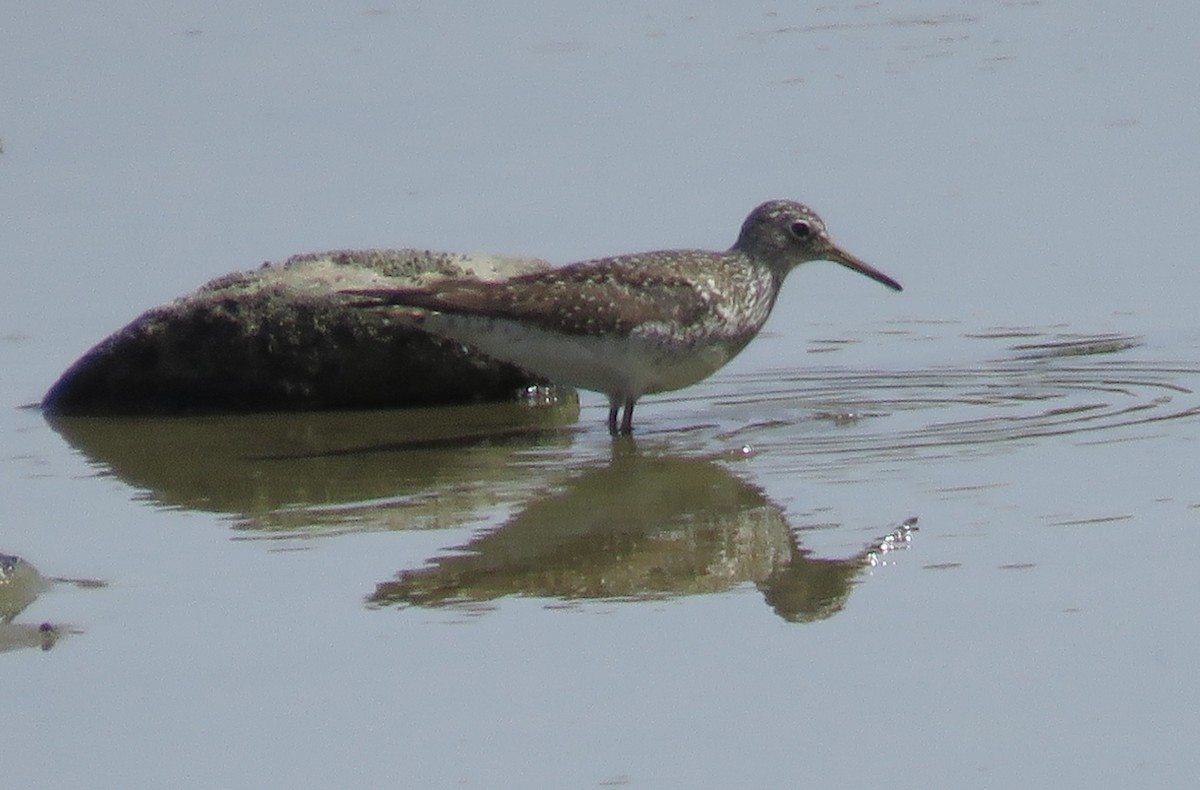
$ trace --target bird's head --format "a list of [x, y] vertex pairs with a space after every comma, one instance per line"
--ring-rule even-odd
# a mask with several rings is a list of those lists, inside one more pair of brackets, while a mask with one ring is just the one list
[[903, 290], [901, 285], [895, 280], [842, 249], [832, 241], [822, 219], [810, 208], [797, 202], [785, 200], [775, 200], [766, 202], [754, 209], [745, 221], [733, 250], [767, 261], [781, 277], [799, 264], [816, 260], [833, 261], [873, 279], [897, 291]]

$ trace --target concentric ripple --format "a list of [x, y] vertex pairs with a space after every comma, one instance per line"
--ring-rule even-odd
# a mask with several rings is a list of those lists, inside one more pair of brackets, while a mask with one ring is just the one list
[[1010, 344], [1002, 358], [961, 365], [940, 365], [908, 370], [856, 370], [832, 366], [774, 371], [725, 379], [714, 401], [718, 412], [752, 419], [722, 434], [723, 439], [744, 441], [761, 446], [802, 443], [804, 454], [894, 455], [898, 451], [991, 446], [1000, 443], [1076, 434], [1093, 434], [1091, 441], [1116, 441], [1141, 437], [1168, 422], [1200, 418], [1200, 365], [1192, 361], [1137, 359], [1131, 352], [1142, 348], [1135, 337], [1096, 336]]

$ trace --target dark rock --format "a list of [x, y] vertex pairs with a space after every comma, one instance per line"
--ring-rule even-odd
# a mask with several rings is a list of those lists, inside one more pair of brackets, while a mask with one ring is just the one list
[[413, 286], [449, 276], [501, 279], [549, 266], [541, 260], [402, 249], [330, 252], [295, 256], [280, 264], [265, 264], [260, 270], [223, 276], [173, 303], [150, 310], [91, 349], [61, 376], [44, 398], [42, 407], [53, 414], [154, 414], [398, 407], [506, 400], [538, 381], [527, 373], [406, 325], [393, 311], [356, 308], [340, 290]]

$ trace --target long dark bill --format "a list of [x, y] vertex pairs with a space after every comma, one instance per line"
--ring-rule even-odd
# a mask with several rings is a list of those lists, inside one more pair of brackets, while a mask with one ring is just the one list
[[896, 291], [902, 291], [903, 289], [899, 282], [861, 260], [838, 247], [833, 246], [826, 255], [827, 259], [833, 261], [870, 278]]

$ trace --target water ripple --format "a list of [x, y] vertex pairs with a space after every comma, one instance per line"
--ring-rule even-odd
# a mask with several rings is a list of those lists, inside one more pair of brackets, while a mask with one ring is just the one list
[[1003, 358], [957, 365], [940, 365], [908, 370], [856, 370], [833, 366], [765, 371], [723, 379], [717, 393], [709, 393], [718, 413], [752, 418], [723, 432], [719, 438], [763, 445], [802, 444], [805, 455], [851, 454], [857, 456], [957, 447], [984, 447], [998, 443], [1079, 434], [1096, 434], [1097, 441], [1121, 441], [1145, 437], [1130, 427], [1158, 425], [1200, 417], [1200, 366], [1193, 361], [1131, 359], [1128, 353], [1142, 346], [1137, 338], [1104, 335], [1009, 346]]

